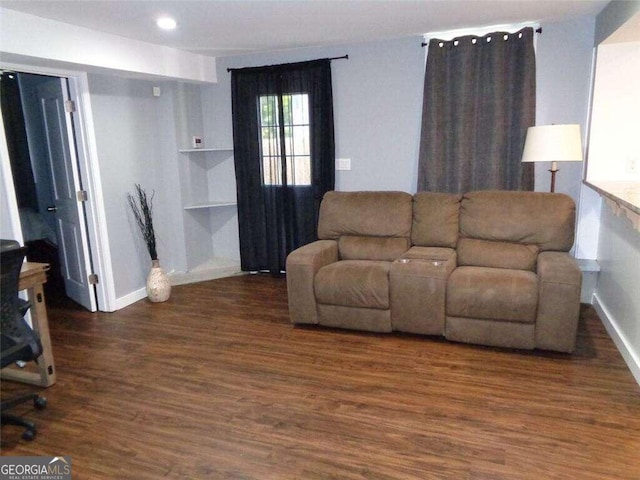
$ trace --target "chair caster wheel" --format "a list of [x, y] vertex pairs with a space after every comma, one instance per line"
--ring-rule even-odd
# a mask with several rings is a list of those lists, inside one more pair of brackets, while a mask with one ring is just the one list
[[47, 399], [44, 397], [39, 397], [34, 400], [34, 405], [36, 409], [42, 409], [46, 407], [47, 403]]
[[33, 441], [36, 435], [36, 431], [34, 430], [25, 430], [22, 435], [22, 438], [27, 441]]

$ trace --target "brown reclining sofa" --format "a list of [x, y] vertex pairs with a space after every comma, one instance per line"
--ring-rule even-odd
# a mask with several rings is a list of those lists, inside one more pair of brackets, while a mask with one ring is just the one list
[[574, 240], [575, 204], [569, 196], [552, 193], [501, 191], [478, 191], [462, 195], [422, 192], [412, 195], [402, 192], [328, 192], [322, 200], [318, 226], [318, 241], [301, 247], [288, 255], [286, 268], [290, 317], [294, 324], [318, 324], [326, 326], [380, 332], [399, 331], [442, 336], [454, 341], [503, 347], [573, 352], [575, 345], [580, 303], [581, 272], [569, 252]]

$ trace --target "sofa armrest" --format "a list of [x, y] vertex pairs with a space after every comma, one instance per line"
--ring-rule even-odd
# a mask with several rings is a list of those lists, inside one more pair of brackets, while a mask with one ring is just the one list
[[319, 240], [301, 247], [290, 253], [286, 261], [286, 271], [289, 311], [292, 323], [318, 324], [318, 320], [314, 288], [314, 279], [317, 272], [321, 267], [338, 261], [338, 243], [334, 240]]
[[537, 262], [537, 272], [539, 284], [539, 296], [536, 326], [536, 348], [565, 352], [573, 352], [575, 345], [580, 308], [581, 283], [582, 279], [581, 271], [575, 261], [568, 253], [547, 251], [539, 254]]

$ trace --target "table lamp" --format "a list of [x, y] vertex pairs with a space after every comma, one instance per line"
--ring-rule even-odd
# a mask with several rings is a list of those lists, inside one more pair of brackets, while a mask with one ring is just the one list
[[561, 125], [536, 126], [528, 128], [522, 159], [522, 162], [534, 162], [551, 161], [552, 165], [550, 170], [551, 174], [551, 192], [555, 192], [555, 176], [558, 171], [557, 162], [568, 161], [583, 161], [580, 127], [577, 123]]

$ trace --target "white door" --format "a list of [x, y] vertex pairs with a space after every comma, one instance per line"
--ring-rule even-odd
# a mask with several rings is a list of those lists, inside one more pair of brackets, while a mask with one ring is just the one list
[[63, 78], [53, 78], [36, 89], [44, 129], [48, 162], [51, 168], [54, 204], [49, 207], [49, 214], [55, 216], [55, 221], [58, 239], [58, 250], [62, 274], [65, 283], [66, 295], [92, 312], [97, 310], [94, 288], [89, 282], [91, 267], [83, 202], [77, 198], [80, 186], [71, 113], [65, 112], [65, 102], [69, 100], [67, 80]]

